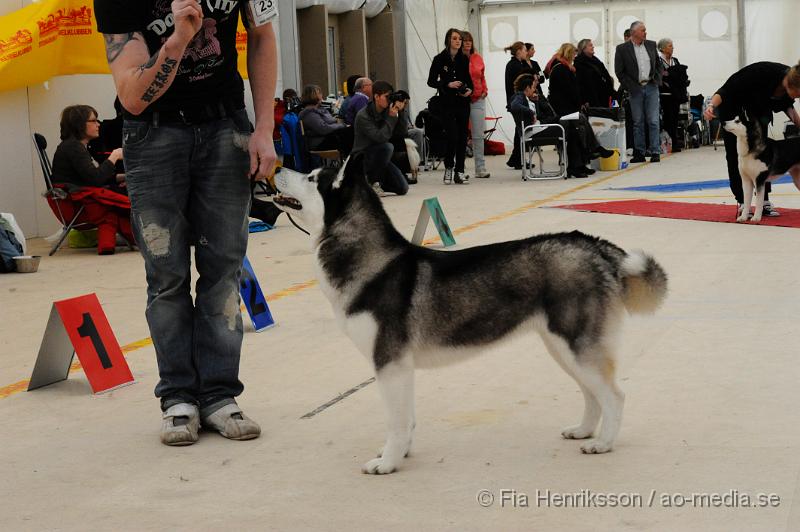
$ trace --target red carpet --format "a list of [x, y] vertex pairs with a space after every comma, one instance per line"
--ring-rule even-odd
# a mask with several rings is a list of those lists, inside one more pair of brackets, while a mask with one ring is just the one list
[[[735, 207], [731, 205], [641, 200], [618, 201], [563, 205], [555, 207], [580, 211], [627, 215], [718, 222], [735, 223]], [[776, 217], [763, 217], [759, 225], [800, 228], [800, 209], [777, 208], [782, 216]]]

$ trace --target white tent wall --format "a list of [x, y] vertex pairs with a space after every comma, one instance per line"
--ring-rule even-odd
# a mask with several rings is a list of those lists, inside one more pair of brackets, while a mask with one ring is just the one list
[[453, 27], [462, 29], [467, 27], [468, 13], [468, 3], [464, 0], [406, 0], [404, 4], [405, 10], [405, 38], [408, 63], [408, 91], [411, 97], [413, 114], [426, 107], [428, 99], [435, 94], [436, 90], [427, 86], [427, 79], [432, 58], [444, 48], [444, 39], [447, 29]]
[[[512, 5], [484, 7], [481, 13], [482, 39], [482, 53], [487, 66], [487, 79], [490, 91], [488, 112], [503, 115], [502, 128], [507, 138], [513, 135], [513, 120], [505, 110], [504, 71], [509, 55], [501, 49], [516, 40], [534, 43], [536, 50], [535, 58], [543, 69], [557, 48], [564, 42], [576, 43], [583, 38], [593, 38], [597, 56], [604, 61], [613, 76], [615, 46], [622, 42], [622, 34], [632, 21], [640, 19], [647, 23], [648, 39], [657, 40], [666, 36], [674, 41], [676, 57], [689, 68], [691, 94], [712, 94], [728, 76], [739, 68], [739, 56], [736, 0], [686, 1], [663, 2], [657, 0], [627, 1], [578, 3], [566, 2], [554, 4]], [[715, 12], [727, 15], [728, 26], [717, 28], [722, 35], [715, 39], [703, 34], [700, 29], [705, 17], [712, 7]]]
[[800, 39], [798, 33], [797, 25], [800, 20], [800, 0], [746, 0], [744, 5], [745, 19], [745, 38], [746, 60], [747, 64], [759, 61], [775, 61], [790, 65], [797, 64], [800, 57]]

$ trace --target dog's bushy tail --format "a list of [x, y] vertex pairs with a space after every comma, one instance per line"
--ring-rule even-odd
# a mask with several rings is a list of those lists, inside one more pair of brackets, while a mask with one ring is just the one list
[[412, 169], [412, 173], [416, 173], [416, 171], [420, 163], [421, 158], [417, 148], [418, 148], [417, 144], [409, 138], [404, 139], [406, 147], [410, 168]]
[[635, 250], [628, 253], [621, 265], [623, 276], [624, 287], [623, 302], [628, 311], [632, 313], [653, 313], [660, 307], [666, 297], [668, 281], [667, 274], [659, 264], [650, 256], [639, 250]]

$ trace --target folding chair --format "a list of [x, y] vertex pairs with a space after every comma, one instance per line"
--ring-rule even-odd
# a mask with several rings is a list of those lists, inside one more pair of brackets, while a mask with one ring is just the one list
[[[316, 160], [319, 160], [322, 167], [337, 167], [341, 164], [342, 160], [339, 150], [307, 150], [313, 167]], [[302, 120], [299, 122], [302, 138], [303, 136], [303, 145], [307, 147], [306, 137]]]
[[49, 256], [55, 254], [60, 248], [69, 231], [73, 229], [82, 230], [92, 229], [96, 227], [94, 224], [78, 221], [85, 208], [85, 204], [73, 201], [65, 189], [54, 186], [52, 180], [52, 165], [46, 152], [47, 142], [44, 136], [38, 133], [33, 133], [32, 137], [40, 163], [46, 185], [46, 191], [44, 195], [53, 212], [62, 226], [60, 236], [49, 252]]
[[[567, 178], [567, 170], [566, 133], [564, 127], [560, 124], [546, 124], [538, 123], [525, 126], [520, 137], [520, 152], [523, 160], [522, 169], [522, 181], [539, 180]], [[555, 145], [559, 157], [558, 170], [545, 170], [541, 146]], [[537, 153], [539, 161], [538, 172], [533, 172], [532, 165], [533, 153]]]
[[113, 247], [113, 239], [120, 233], [128, 243], [129, 249], [133, 249], [133, 236], [130, 224], [130, 202], [127, 196], [101, 187], [79, 187], [69, 188], [65, 185], [53, 184], [52, 166], [46, 152], [47, 142], [42, 135], [35, 132], [32, 136], [36, 148], [46, 185], [45, 197], [52, 211], [62, 226], [59, 237], [49, 252], [51, 256], [58, 251], [70, 230], [75, 229], [79, 230], [98, 229], [98, 252], [104, 254], [106, 238], [110, 243]]

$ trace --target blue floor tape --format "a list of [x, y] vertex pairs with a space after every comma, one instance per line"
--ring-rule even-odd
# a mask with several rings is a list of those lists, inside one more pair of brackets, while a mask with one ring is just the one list
[[[605, 190], [634, 191], [641, 191], [665, 193], [690, 191], [721, 188], [729, 188], [729, 180], [725, 179], [723, 180], [716, 180], [669, 184], [640, 186], [617, 188], [611, 187]], [[776, 184], [792, 183], [791, 177], [787, 174], [772, 183]]]

